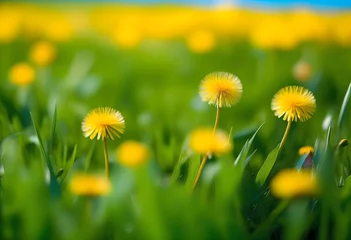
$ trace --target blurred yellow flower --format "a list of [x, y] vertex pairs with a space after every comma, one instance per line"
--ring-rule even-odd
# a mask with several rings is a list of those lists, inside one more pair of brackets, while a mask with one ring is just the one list
[[131, 48], [136, 46], [140, 43], [141, 39], [141, 37], [140, 33], [137, 28], [133, 26], [134, 27], [126, 27], [116, 28], [113, 34], [112, 38], [115, 43], [119, 46], [125, 48]]
[[242, 85], [239, 79], [234, 75], [230, 73], [224, 72], [214, 72], [207, 75], [202, 81], [200, 85], [200, 96], [202, 100], [217, 106], [217, 108], [225, 107], [229, 107], [234, 104], [238, 102], [242, 94]]
[[293, 75], [296, 80], [304, 82], [304, 81], [308, 81], [311, 77], [312, 71], [311, 65], [308, 63], [304, 61], [299, 61], [294, 65], [293, 70]]
[[4, 42], [7, 43], [13, 41], [17, 36], [19, 32], [20, 28], [20, 16], [19, 12], [14, 9], [12, 9], [9, 7], [7, 8], [3, 6], [1, 6], [0, 13], [0, 42]]
[[211, 153], [218, 154], [224, 154], [229, 152], [232, 150], [233, 146], [230, 140], [228, 135], [225, 132], [218, 130], [214, 133], [212, 129], [210, 128], [200, 128], [195, 130], [190, 134], [189, 145], [192, 150], [197, 153], [204, 154], [213, 154]]
[[192, 51], [196, 53], [202, 53], [207, 52], [213, 49], [215, 45], [216, 40], [214, 35], [211, 31], [205, 30], [199, 30], [191, 32], [186, 38], [186, 41], [188, 48]]
[[85, 174], [77, 174], [75, 175], [74, 175], [71, 181], [69, 186], [72, 193], [76, 195], [89, 196], [95, 196], [106, 195], [110, 193], [111, 189], [111, 185], [109, 181], [109, 180], [104, 177], [96, 176]]
[[311, 146], [304, 146], [300, 148], [299, 151], [299, 155], [301, 156], [307, 154], [312, 154], [313, 156], [314, 152], [314, 148]]
[[314, 95], [308, 90], [302, 87], [298, 86], [288, 86], [278, 91], [273, 98], [272, 102], [271, 107], [277, 117], [279, 118], [283, 116], [283, 120], [290, 122], [291, 121], [298, 121], [296, 120], [303, 121], [310, 119], [315, 110], [316, 106]]
[[114, 135], [118, 137], [124, 132], [125, 124], [123, 117], [120, 112], [112, 108], [108, 107], [100, 107], [92, 110], [84, 119], [82, 123], [82, 130], [85, 137], [90, 137], [90, 139], [94, 139], [97, 135], [97, 139], [103, 140], [108, 137], [114, 140]]
[[11, 82], [19, 86], [26, 86], [33, 82], [34, 78], [35, 80], [35, 75], [36, 75], [34, 70], [29, 64], [25, 63], [18, 63], [11, 68], [9, 74], [9, 78]]
[[129, 167], [136, 167], [141, 165], [145, 163], [148, 159], [149, 155], [149, 151], [147, 147], [143, 144], [139, 142], [130, 140], [123, 143], [118, 147], [117, 152], [117, 160], [123, 165]]
[[318, 194], [318, 189], [317, 180], [311, 171], [307, 170], [299, 171], [295, 169], [286, 169], [279, 172], [272, 180], [270, 184], [271, 192], [275, 196], [281, 198], [292, 198], [302, 196], [313, 196]]
[[55, 46], [51, 43], [46, 41], [42, 41], [37, 43], [31, 48], [30, 55], [30, 57], [35, 64], [39, 66], [44, 66], [48, 65], [53, 61], [56, 56], [56, 50]]

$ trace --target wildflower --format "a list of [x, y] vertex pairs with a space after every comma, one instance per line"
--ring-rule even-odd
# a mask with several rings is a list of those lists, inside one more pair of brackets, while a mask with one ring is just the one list
[[102, 177], [85, 174], [76, 174], [72, 179], [70, 183], [70, 189], [72, 193], [76, 195], [89, 196], [96, 196], [105, 195], [109, 194], [111, 190], [111, 186], [110, 182], [106, 178]]
[[82, 123], [82, 130], [85, 137], [90, 137], [90, 139], [94, 139], [97, 135], [97, 139], [103, 140], [104, 144], [104, 152], [105, 164], [106, 176], [109, 177], [109, 163], [107, 149], [107, 138], [114, 140], [114, 134], [118, 137], [124, 132], [125, 124], [123, 117], [120, 112], [108, 107], [100, 107], [91, 111], [84, 119]]
[[309, 154], [313, 155], [314, 153], [314, 148], [311, 146], [304, 146], [300, 148], [299, 151], [299, 155], [301, 156], [307, 154], [307, 155]]
[[216, 131], [214, 134], [212, 129], [208, 128], [200, 128], [193, 131], [190, 136], [189, 143], [190, 147], [194, 152], [202, 154], [210, 154], [214, 153], [223, 154], [228, 153], [232, 148], [233, 147], [230, 141], [228, 136], [225, 132], [221, 131]]
[[54, 59], [56, 55], [56, 48], [50, 42], [43, 41], [36, 43], [32, 48], [30, 53], [30, 57], [35, 64], [39, 66], [45, 66], [50, 64]]
[[100, 107], [91, 111], [84, 119], [82, 123], [82, 129], [85, 137], [90, 137], [90, 139], [94, 139], [97, 135], [97, 140], [103, 140], [108, 137], [114, 140], [114, 135], [118, 137], [124, 132], [125, 124], [123, 117], [120, 112], [112, 108], [106, 107]]
[[285, 169], [278, 173], [272, 180], [270, 184], [272, 194], [277, 197], [282, 198], [292, 198], [302, 196], [315, 196], [318, 192], [317, 180], [314, 176], [312, 171], [308, 170], [298, 171], [295, 169]]
[[118, 147], [117, 152], [117, 160], [123, 165], [129, 167], [136, 167], [141, 165], [147, 161], [149, 156], [149, 151], [147, 147], [143, 144], [139, 142], [130, 140], [123, 143]]
[[314, 95], [308, 90], [302, 87], [298, 86], [288, 86], [277, 92], [272, 101], [271, 107], [277, 117], [279, 118], [283, 116], [283, 120], [288, 121], [298, 121], [296, 120], [303, 121], [310, 119], [315, 110], [316, 106]]
[[209, 74], [205, 77], [201, 83], [200, 88], [200, 95], [202, 100], [217, 106], [217, 108], [225, 107], [229, 107], [234, 104], [238, 102], [242, 94], [242, 85], [239, 79], [234, 75], [230, 73], [222, 72], [214, 72]]
[[213, 49], [213, 48], [215, 44], [215, 38], [212, 32], [204, 30], [198, 30], [193, 32], [187, 36], [186, 41], [188, 48], [192, 51], [196, 53], [201, 53], [208, 52]]
[[19, 86], [26, 86], [30, 84], [35, 78], [35, 72], [34, 70], [29, 64], [25, 63], [18, 63], [12, 67], [9, 73], [9, 78], [11, 82]]
[[312, 70], [310, 64], [304, 61], [300, 61], [296, 63], [293, 68], [293, 74], [295, 78], [296, 79], [303, 82], [309, 80], [311, 77]]

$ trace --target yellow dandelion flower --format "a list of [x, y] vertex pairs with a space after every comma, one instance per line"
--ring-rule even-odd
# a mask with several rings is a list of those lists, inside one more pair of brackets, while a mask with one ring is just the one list
[[9, 78], [11, 82], [19, 86], [26, 86], [30, 84], [35, 78], [35, 72], [34, 70], [29, 64], [25, 63], [18, 63], [12, 67], [9, 73]]
[[121, 113], [112, 108], [106, 107], [100, 107], [91, 111], [84, 119], [82, 123], [82, 130], [85, 137], [90, 137], [90, 139], [94, 139], [97, 135], [97, 140], [104, 140], [108, 137], [114, 140], [114, 135], [118, 137], [124, 132], [125, 122]]
[[139, 142], [130, 140], [123, 143], [118, 147], [117, 152], [117, 160], [123, 165], [129, 167], [136, 167], [141, 165], [145, 163], [148, 159], [149, 155], [149, 151], [147, 147], [143, 144]]
[[301, 156], [307, 154], [312, 154], [313, 156], [314, 152], [314, 148], [311, 146], [304, 146], [300, 148], [299, 151], [299, 155]]
[[111, 189], [111, 185], [109, 181], [104, 177], [95, 176], [86, 174], [76, 174], [72, 179], [69, 186], [72, 193], [76, 195], [87, 196], [95, 196], [106, 195], [110, 193]]
[[214, 34], [210, 31], [204, 30], [198, 30], [193, 32], [187, 36], [186, 41], [188, 48], [192, 51], [196, 53], [202, 53], [211, 51], [214, 48], [215, 44], [215, 38]]
[[49, 43], [51, 42], [42, 41], [37, 43], [32, 47], [32, 48], [30, 52], [30, 57], [35, 64], [39, 66], [45, 66], [50, 64], [54, 59], [56, 55], [56, 49], [53, 44]]
[[317, 180], [313, 174], [313, 172], [308, 170], [300, 171], [295, 170], [297, 169], [285, 169], [278, 173], [272, 180], [270, 184], [271, 189], [271, 193], [275, 196], [281, 198], [292, 198], [302, 196], [313, 196], [318, 194], [318, 189]]
[[202, 100], [217, 106], [217, 108], [225, 107], [229, 107], [234, 104], [238, 102], [242, 94], [242, 85], [239, 79], [234, 75], [230, 73], [222, 72], [214, 72], [207, 75], [202, 81], [200, 87], [200, 96]]
[[190, 134], [189, 145], [192, 150], [197, 153], [204, 154], [216, 153], [220, 154], [224, 154], [229, 152], [232, 150], [233, 146], [229, 140], [228, 136], [225, 132], [218, 130], [214, 133], [213, 130], [209, 128], [200, 128], [195, 130]]
[[283, 116], [283, 120], [290, 122], [299, 120], [303, 122], [310, 119], [315, 110], [316, 106], [314, 95], [308, 90], [302, 87], [298, 86], [288, 86], [277, 92], [272, 101], [271, 107], [277, 117], [279, 118]]

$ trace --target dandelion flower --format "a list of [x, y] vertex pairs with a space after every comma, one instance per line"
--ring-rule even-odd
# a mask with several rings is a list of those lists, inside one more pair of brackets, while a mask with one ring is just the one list
[[214, 34], [210, 31], [206, 30], [198, 30], [193, 32], [186, 37], [186, 41], [188, 48], [192, 51], [196, 53], [203, 53], [211, 51], [214, 48], [215, 44], [215, 38]]
[[141, 165], [147, 161], [149, 156], [149, 151], [147, 147], [143, 144], [139, 142], [130, 140], [123, 143], [118, 147], [117, 152], [117, 160], [123, 165], [129, 167], [136, 167]]
[[46, 66], [50, 64], [54, 59], [56, 55], [56, 49], [53, 44], [49, 43], [51, 42], [42, 41], [37, 43], [36, 43], [32, 48], [30, 52], [30, 57], [35, 64], [39, 66]]
[[69, 186], [72, 193], [76, 195], [87, 196], [95, 196], [106, 195], [110, 193], [111, 189], [111, 185], [109, 181], [104, 177], [96, 176], [85, 174], [76, 174], [72, 179]]
[[82, 130], [85, 137], [90, 137], [90, 139], [94, 139], [97, 135], [97, 140], [103, 140], [108, 137], [114, 140], [114, 135], [118, 137], [124, 132], [125, 124], [123, 117], [120, 112], [112, 108], [106, 107], [100, 107], [91, 111], [84, 119], [82, 123]]
[[314, 153], [314, 148], [311, 146], [304, 146], [300, 148], [299, 151], [299, 155], [301, 156], [306, 154], [310, 154], [313, 155]]
[[33, 82], [33, 81], [35, 78], [35, 72], [34, 70], [29, 64], [25, 63], [18, 63], [12, 67], [9, 73], [9, 77], [10, 81], [16, 85], [21, 86], [21, 87], [26, 86]]
[[270, 184], [272, 194], [277, 197], [282, 198], [292, 198], [302, 196], [312, 196], [317, 195], [318, 191], [317, 179], [314, 176], [312, 171], [306, 170], [302, 171], [298, 171], [295, 169], [286, 169], [278, 173], [272, 180]]
[[279, 118], [283, 116], [283, 120], [288, 121], [298, 121], [296, 120], [303, 121], [310, 119], [315, 110], [316, 106], [314, 95], [308, 90], [302, 87], [298, 86], [288, 86], [277, 92], [272, 101], [271, 107], [277, 117]]
[[202, 100], [217, 106], [217, 108], [225, 107], [229, 107], [234, 104], [238, 102], [242, 94], [242, 85], [239, 79], [234, 75], [230, 73], [222, 72], [214, 72], [207, 75], [202, 81], [200, 87], [200, 96]]
[[197, 153], [204, 154], [210, 154], [214, 153], [223, 154], [228, 153], [232, 148], [233, 147], [230, 141], [228, 136], [225, 132], [221, 131], [217, 131], [214, 133], [212, 129], [208, 128], [200, 128], [195, 130], [190, 134], [189, 145], [192, 150]]

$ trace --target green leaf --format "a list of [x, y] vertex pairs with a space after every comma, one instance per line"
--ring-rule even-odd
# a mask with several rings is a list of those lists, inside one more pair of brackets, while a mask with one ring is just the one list
[[256, 178], [256, 183], [260, 185], [261, 186], [264, 184], [270, 173], [275, 163], [278, 156], [279, 150], [279, 143], [269, 154], [266, 159], [262, 166], [258, 172]]
[[70, 158], [66, 163], [63, 171], [61, 181], [63, 182], [66, 178], [69, 172], [72, 167], [75, 160], [77, 149], [77, 143], [74, 147], [72, 154]]
[[86, 171], [88, 171], [90, 164], [93, 153], [96, 145], [96, 141], [93, 141], [93, 143], [89, 150], [89, 151], [86, 157], [84, 169]]
[[190, 190], [192, 189], [194, 182], [198, 173], [201, 162], [201, 158], [200, 155], [196, 154], [197, 155], [193, 155], [189, 160], [189, 165], [188, 174], [186, 182], [186, 188]]
[[56, 128], [57, 116], [57, 107], [55, 103], [55, 105], [53, 119], [52, 123], [51, 130], [50, 138], [48, 146], [48, 154], [50, 157], [53, 148], [54, 142], [55, 132]]
[[351, 81], [350, 83], [347, 90], [346, 94], [345, 94], [341, 108], [338, 119], [337, 126], [338, 131], [340, 131], [341, 127], [345, 114], [347, 105], [349, 101], [351, 93]]
[[37, 139], [38, 137], [39, 147], [40, 151], [44, 159], [45, 160], [50, 173], [50, 191], [53, 196], [59, 196], [60, 192], [60, 187], [57, 181], [56, 174], [54, 171], [51, 161], [49, 156], [45, 150], [42, 139], [40, 135], [37, 127], [33, 118], [33, 116], [31, 112], [30, 114], [34, 129], [36, 133]]
[[255, 151], [248, 157], [249, 151], [254, 140], [258, 132], [264, 124], [263, 122], [254, 133], [250, 139], [248, 140], [247, 140], [239, 154], [234, 163], [234, 165], [238, 165], [243, 169], [248, 162], [249, 158], [250, 160]]

